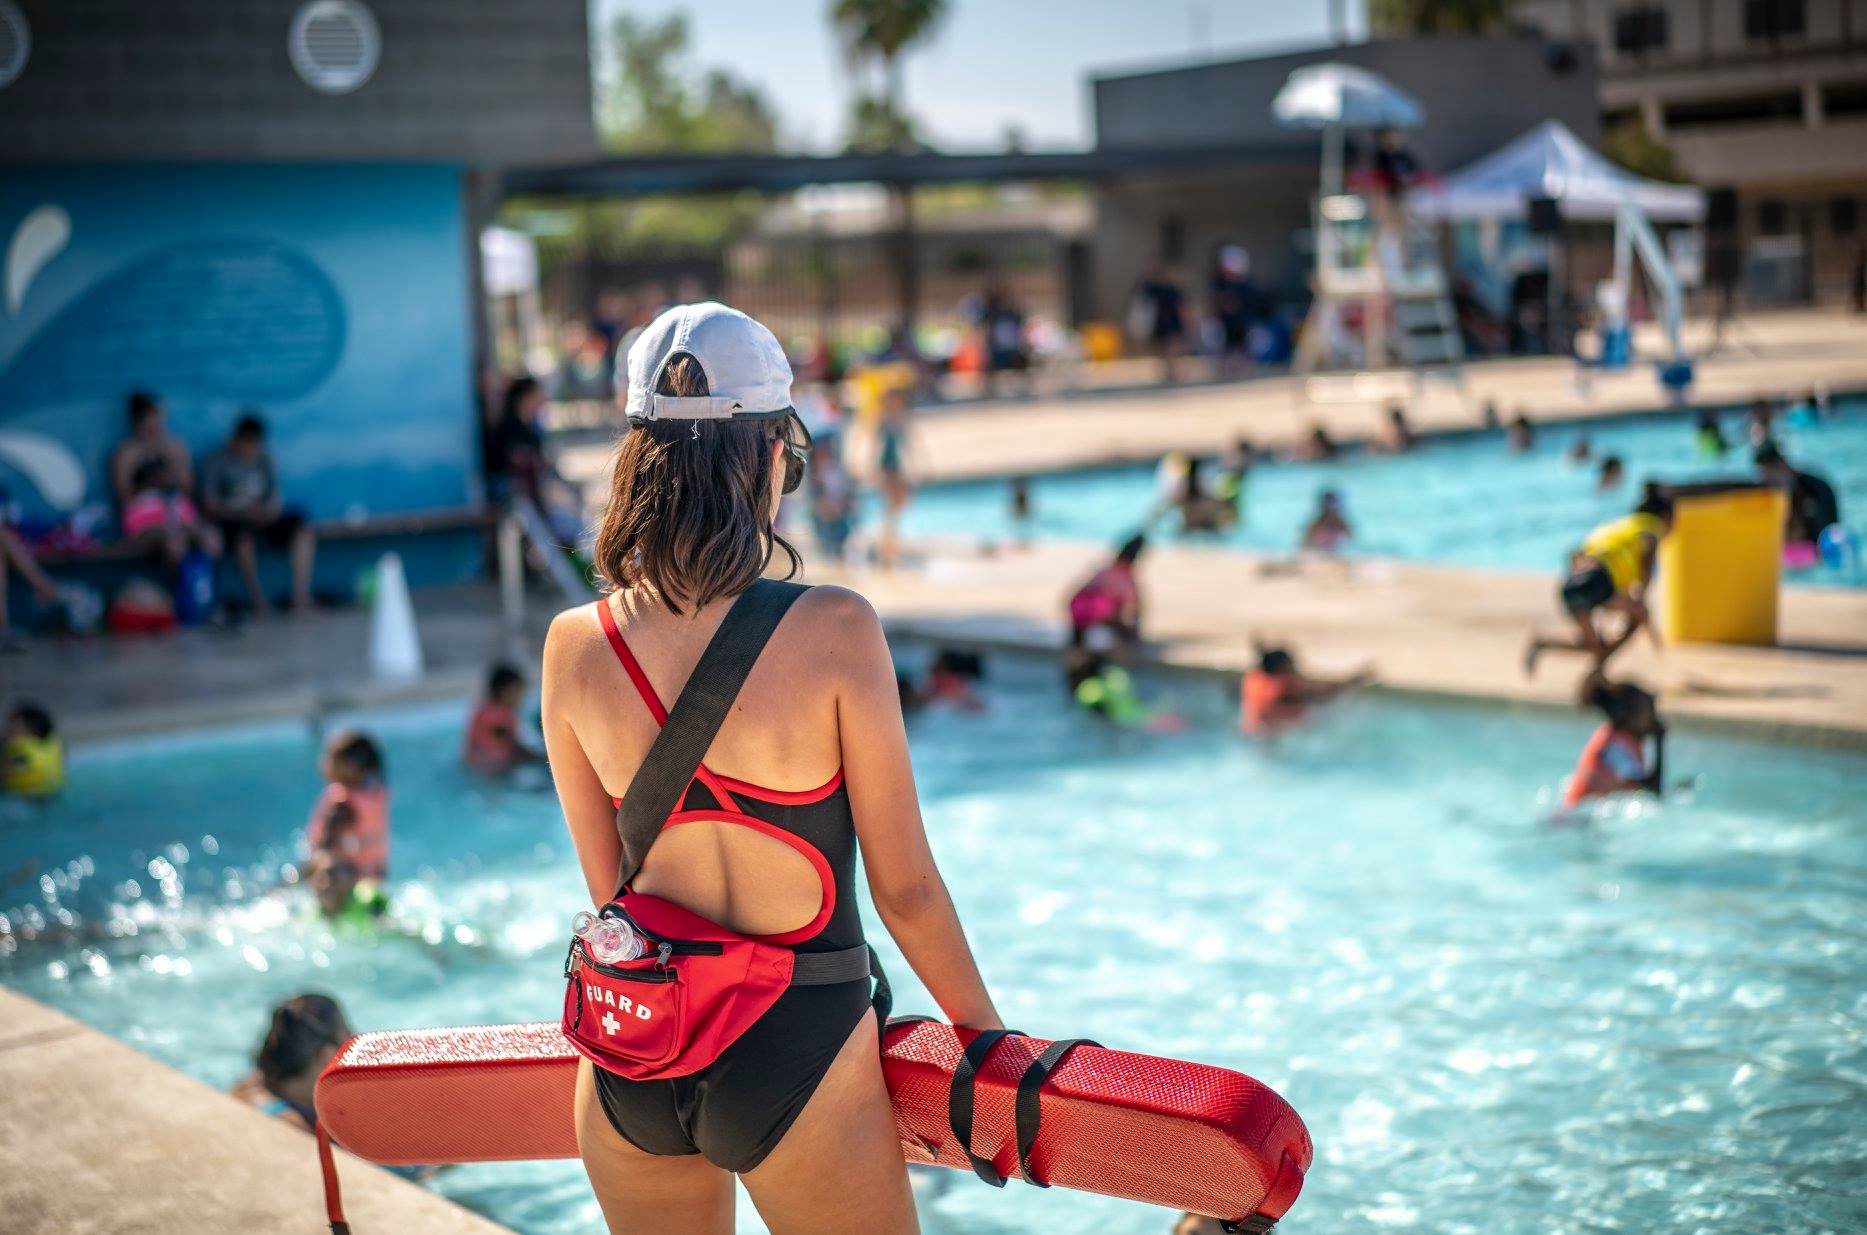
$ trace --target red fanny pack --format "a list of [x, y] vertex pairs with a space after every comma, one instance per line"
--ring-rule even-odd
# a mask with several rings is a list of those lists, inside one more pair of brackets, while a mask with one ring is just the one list
[[827, 952], [801, 952], [744, 935], [664, 899], [631, 891], [627, 886], [668, 817], [686, 791], [757, 656], [803, 586], [761, 579], [735, 602], [700, 659], [616, 812], [622, 847], [620, 890], [598, 915], [631, 929], [645, 944], [641, 957], [612, 964], [599, 961], [584, 937], [573, 937], [565, 961], [566, 990], [561, 1028], [572, 1047], [599, 1067], [633, 1081], [687, 1076], [709, 1066], [793, 985], [828, 985], [876, 977], [876, 1004], [887, 1017], [887, 985], [867, 945]]

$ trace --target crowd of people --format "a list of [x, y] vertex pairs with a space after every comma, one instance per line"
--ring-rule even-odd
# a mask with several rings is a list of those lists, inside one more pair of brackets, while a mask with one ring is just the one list
[[[266, 422], [258, 409], [243, 409], [221, 442], [196, 462], [187, 444], [169, 429], [164, 403], [153, 392], [135, 391], [126, 400], [126, 432], [110, 452], [107, 469], [108, 503], [54, 519], [30, 517], [16, 510], [0, 520], [0, 651], [19, 652], [26, 646], [11, 632], [6, 601], [8, 572], [17, 572], [39, 604], [45, 624], [83, 632], [101, 624], [117, 633], [150, 632], [240, 615], [266, 616], [281, 607], [294, 613], [311, 608], [316, 534], [301, 509], [289, 503], [270, 447]], [[39, 558], [44, 553], [76, 566], [98, 549], [114, 546], [136, 562], [133, 575], [118, 584], [106, 602], [76, 578], [60, 580]], [[268, 593], [261, 571], [261, 551], [276, 550], [289, 566], [289, 587], [282, 595]], [[220, 565], [231, 557], [238, 587], [226, 585]]]

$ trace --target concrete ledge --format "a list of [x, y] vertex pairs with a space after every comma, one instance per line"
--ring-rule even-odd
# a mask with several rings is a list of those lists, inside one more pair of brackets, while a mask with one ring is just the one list
[[[312, 1137], [201, 1084], [62, 1014], [10, 991], [0, 990], [0, 1153], [9, 1165], [0, 1175], [0, 1226], [11, 1235], [257, 1235], [328, 1235], [317, 1156]], [[360, 1235], [498, 1235], [506, 1229], [421, 1188], [339, 1151], [346, 1213]]]

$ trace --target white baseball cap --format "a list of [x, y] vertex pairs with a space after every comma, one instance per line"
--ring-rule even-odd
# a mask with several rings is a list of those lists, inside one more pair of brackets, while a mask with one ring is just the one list
[[[770, 330], [740, 311], [716, 302], [671, 306], [643, 329], [629, 350], [626, 416], [633, 421], [767, 419], [792, 413], [792, 372], [782, 348]], [[669, 360], [677, 354], [691, 355], [706, 375], [708, 396], [672, 396], [655, 393]]]

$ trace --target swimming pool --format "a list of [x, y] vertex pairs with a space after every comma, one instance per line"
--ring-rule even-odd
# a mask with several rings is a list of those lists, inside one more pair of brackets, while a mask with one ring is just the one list
[[[1292, 552], [1324, 489], [1339, 490], [1356, 533], [1348, 554], [1477, 566], [1557, 570], [1592, 526], [1629, 510], [1649, 478], [1673, 482], [1750, 475], [1750, 451], [1735, 446], [1722, 460], [1701, 458], [1693, 449], [1690, 413], [1542, 427], [1530, 454], [1513, 455], [1498, 431], [1427, 439], [1406, 455], [1391, 457], [1355, 450], [1329, 462], [1260, 464], [1248, 477], [1242, 526], [1224, 535], [1222, 542], [1267, 552]], [[1156, 497], [1152, 466], [1042, 475], [1032, 479], [1033, 534], [1042, 538], [1120, 539], [1139, 527]], [[1793, 427], [1778, 419], [1778, 440], [1790, 460], [1834, 483], [1845, 519], [1860, 533], [1867, 504], [1867, 399], [1837, 400], [1835, 416], [1811, 427]], [[962, 535], [1002, 541], [1012, 534], [1006, 483], [993, 481], [932, 485], [920, 490], [903, 518], [908, 535]], [[1571, 465], [1564, 456], [1578, 435], [1589, 438], [1595, 459], [1614, 453], [1624, 460], [1626, 481], [1609, 493], [1597, 493], [1595, 464]], [[1867, 586], [1867, 567], [1822, 567], [1785, 576], [1796, 585]], [[1741, 442], [1741, 414], [1727, 411], [1722, 418], [1726, 438]]]
[[[1278, 1087], [1306, 1117], [1319, 1153], [1307, 1190], [1282, 1229], [1293, 1235], [1376, 1231], [1535, 1235], [1566, 1231], [1854, 1231], [1866, 1228], [1867, 948], [1861, 924], [1867, 893], [1867, 757], [1679, 733], [1668, 763], [1704, 779], [1689, 801], [1609, 809], [1589, 828], [1539, 823], [1588, 728], [1581, 718], [1353, 698], [1273, 747], [1245, 745], [1229, 729], [1226, 697], [1203, 683], [1172, 688], [1199, 723], [1175, 737], [1108, 732], [1064, 709], [1044, 665], [995, 660], [986, 715], [925, 714], [912, 725], [916, 763], [933, 841], [1007, 1021], [1022, 1028], [1239, 1067]], [[306, 988], [336, 993], [359, 1028], [553, 1018], [564, 926], [582, 890], [550, 795], [483, 787], [457, 769], [458, 714], [427, 710], [368, 717], [385, 742], [394, 790], [399, 912], [417, 923], [411, 936], [333, 937], [263, 889], [286, 859], [313, 791], [313, 736], [299, 729], [190, 737], [78, 753], [70, 795], [44, 810], [0, 807], [0, 905], [15, 928], [0, 978], [218, 1086], [244, 1071], [271, 1002]], [[1165, 1234], [1171, 1215], [1127, 1202], [940, 1173], [919, 1182], [928, 1232]], [[530, 1235], [596, 1231], [596, 1210], [574, 1162], [456, 1168], [431, 1186]], [[60, 916], [97, 939], [24, 939], [20, 926]], [[903, 963], [888, 952], [904, 1011], [932, 1009]], [[1143, 984], [1134, 954], [1154, 959]]]

